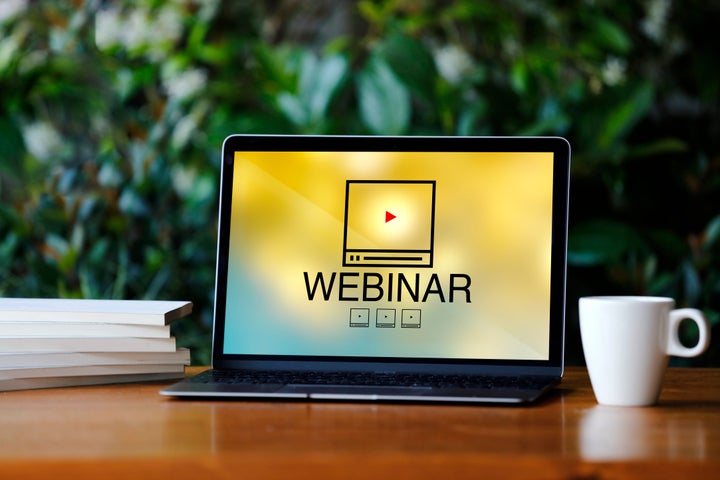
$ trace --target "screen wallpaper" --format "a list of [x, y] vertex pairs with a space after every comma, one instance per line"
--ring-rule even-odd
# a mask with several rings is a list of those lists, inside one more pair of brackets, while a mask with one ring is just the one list
[[234, 160], [224, 353], [334, 356], [548, 360], [549, 351], [550, 279], [553, 153], [331, 152], [236, 152]]

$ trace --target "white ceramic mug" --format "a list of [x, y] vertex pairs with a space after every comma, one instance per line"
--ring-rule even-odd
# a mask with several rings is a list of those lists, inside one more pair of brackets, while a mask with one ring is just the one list
[[[631, 406], [653, 405], [658, 399], [669, 355], [688, 357], [698, 356], [706, 350], [710, 341], [710, 327], [702, 312], [696, 309], [686, 308], [674, 310], [674, 300], [670, 298], [635, 296], [607, 296], [603, 297], [584, 297], [579, 300], [580, 327], [584, 354], [593, 390], [598, 403], [606, 405]], [[699, 334], [698, 343], [693, 347], [684, 347], [679, 339], [679, 325], [685, 318], [697, 323]]]

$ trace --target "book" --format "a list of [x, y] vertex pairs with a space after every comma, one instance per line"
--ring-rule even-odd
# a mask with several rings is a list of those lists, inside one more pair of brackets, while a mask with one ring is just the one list
[[185, 366], [190, 364], [190, 350], [176, 347], [176, 339], [171, 335], [170, 323], [192, 312], [192, 303], [181, 301], [37, 299], [0, 298], [0, 391], [179, 379], [183, 377]]
[[20, 390], [52, 388], [114, 384], [163, 381], [170, 380], [177, 380], [184, 377], [184, 373], [178, 372], [163, 372], [161, 373], [127, 374], [109, 375], [99, 375], [56, 377], [43, 377], [0, 380], [0, 392]]
[[0, 339], [0, 352], [7, 353], [34, 352], [167, 352], [174, 352], [176, 348], [176, 342], [174, 337], [165, 338], [107, 337], [88, 337], [84, 338], [76, 337], [8, 337]]
[[24, 322], [28, 321], [43, 322], [98, 323], [132, 324], [141, 325], [168, 325], [172, 322], [187, 315], [192, 312], [192, 302], [182, 301], [136, 300], [56, 299], [0, 298], [0, 322]]
[[132, 337], [155, 338], [168, 338], [170, 334], [170, 325], [142, 325], [103, 323], [74, 323], [26, 321], [10, 322], [0, 321], [0, 337]]
[[173, 352], [76, 352], [54, 353], [0, 353], [0, 368], [37, 367], [52, 367], [86, 365], [117, 365], [140, 364], [168, 364], [172, 363], [188, 365], [191, 363], [190, 351], [186, 348], [178, 348]]
[[4, 368], [0, 369], [0, 380], [4, 380], [28, 378], [66, 377], [83, 376], [109, 376], [127, 374], [170, 373], [183, 373], [185, 366], [182, 364], [136, 364], [134, 365], [86, 365], [59, 367], [21, 368]]

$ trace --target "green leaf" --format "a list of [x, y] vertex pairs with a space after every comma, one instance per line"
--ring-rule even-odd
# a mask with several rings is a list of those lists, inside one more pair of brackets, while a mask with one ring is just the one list
[[674, 297], [676, 293], [674, 289], [676, 285], [676, 276], [670, 273], [660, 273], [662, 274], [657, 274], [653, 277], [648, 279], [647, 293], [650, 295], [659, 296], [665, 296]]
[[436, 96], [435, 83], [438, 73], [433, 57], [426, 47], [420, 42], [410, 37], [397, 33], [392, 34], [380, 44], [376, 53], [388, 64], [399, 79], [413, 92], [428, 102], [432, 102]]
[[303, 126], [309, 123], [308, 113], [305, 109], [300, 99], [296, 96], [286, 92], [281, 92], [277, 97], [278, 106], [284, 115], [294, 124], [298, 126]]
[[646, 249], [646, 244], [635, 229], [629, 225], [613, 221], [596, 220], [588, 222], [575, 227], [569, 232], [568, 247], [568, 264], [575, 266], [595, 266], [609, 264], [621, 259], [627, 253]]
[[683, 263], [682, 270], [685, 298], [685, 302], [689, 305], [695, 305], [700, 297], [702, 288], [702, 282], [698, 272], [690, 260]]
[[348, 67], [348, 61], [344, 56], [335, 55], [318, 60], [312, 55], [306, 55], [302, 62], [299, 87], [299, 94], [308, 114], [308, 119], [311, 124], [316, 124], [324, 120], [331, 100], [340, 87], [347, 73]]
[[340, 88], [347, 74], [348, 62], [343, 55], [333, 55], [319, 60], [312, 52], [308, 51], [302, 55], [299, 66], [298, 86], [294, 90], [298, 93], [282, 92], [277, 95], [277, 104], [284, 115], [295, 125], [306, 131], [320, 131], [327, 118], [327, 113], [331, 100]]
[[296, 60], [296, 52], [291, 49], [284, 49], [280, 48], [272, 49], [268, 46], [257, 43], [253, 49], [253, 56], [257, 65], [258, 73], [262, 80], [260, 88], [277, 91], [277, 89], [288, 91], [294, 91], [296, 84], [296, 67], [294, 64]]
[[152, 211], [144, 198], [136, 191], [130, 188], [126, 188], [122, 193], [119, 200], [119, 206], [122, 212], [126, 214], [141, 217], [145, 217], [150, 215]]
[[383, 22], [384, 10], [381, 5], [376, 2], [369, 0], [362, 0], [357, 3], [357, 8], [362, 17], [366, 19], [369, 23], [379, 23]]
[[651, 107], [654, 96], [654, 88], [648, 81], [631, 89], [622, 99], [608, 114], [604, 120], [604, 124], [599, 134], [598, 143], [604, 147], [608, 147], [618, 141], [618, 139], [628, 132], [646, 113]]
[[12, 265], [12, 260], [15, 255], [15, 251], [19, 246], [20, 243], [18, 235], [14, 232], [9, 232], [0, 242], [0, 258], [3, 264], [7, 266]]
[[410, 119], [410, 97], [406, 88], [398, 79], [384, 60], [376, 57], [372, 57], [358, 77], [357, 82], [361, 120], [372, 133], [380, 135], [400, 135], [408, 131]]
[[655, 230], [645, 230], [646, 237], [653, 247], [653, 251], [661, 255], [662, 258], [679, 262], [689, 254], [688, 244], [686, 239], [681, 235], [669, 229], [659, 229]]
[[488, 133], [482, 128], [478, 128], [476, 124], [487, 115], [487, 104], [484, 99], [480, 98], [474, 102], [467, 106], [461, 111], [458, 119], [457, 130], [456, 134], [460, 136], [467, 136], [480, 134], [481, 131], [484, 135]]
[[630, 39], [620, 26], [605, 17], [599, 16], [595, 16], [592, 24], [593, 28], [594, 37], [597, 44], [602, 45], [619, 53], [627, 53], [630, 49], [632, 43]]
[[712, 248], [720, 238], [720, 214], [711, 220], [708, 224], [705, 230], [705, 237], [704, 248], [708, 249]]
[[517, 61], [512, 65], [510, 77], [510, 82], [512, 87], [514, 91], [520, 94], [526, 93], [528, 88], [529, 82], [529, 76], [527, 66], [523, 61]]
[[558, 115], [541, 119], [519, 131], [517, 134], [521, 136], [536, 136], [541, 135], [554, 134], [565, 131], [568, 127], [570, 120], [565, 114], [559, 114]]
[[0, 117], [0, 133], [3, 137], [0, 141], [0, 171], [4, 170], [18, 177], [22, 175], [23, 167], [23, 156], [25, 149], [23, 138], [19, 130], [11, 119], [7, 117]]
[[663, 138], [644, 144], [633, 146], [629, 149], [628, 154], [629, 156], [638, 157], [647, 157], [670, 153], [684, 152], [688, 150], [688, 145], [682, 140], [674, 138]]

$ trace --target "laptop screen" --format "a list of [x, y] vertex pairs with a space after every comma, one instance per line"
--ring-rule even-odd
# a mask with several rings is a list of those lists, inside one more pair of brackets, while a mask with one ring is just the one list
[[[223, 354], [261, 356], [524, 361], [547, 361], [551, 359], [553, 305], [552, 282], [564, 279], [567, 164], [558, 167], [554, 151], [342, 151], [234, 150], [225, 151], [217, 298], [224, 320], [219, 331]], [[563, 188], [557, 188], [559, 171]]]

